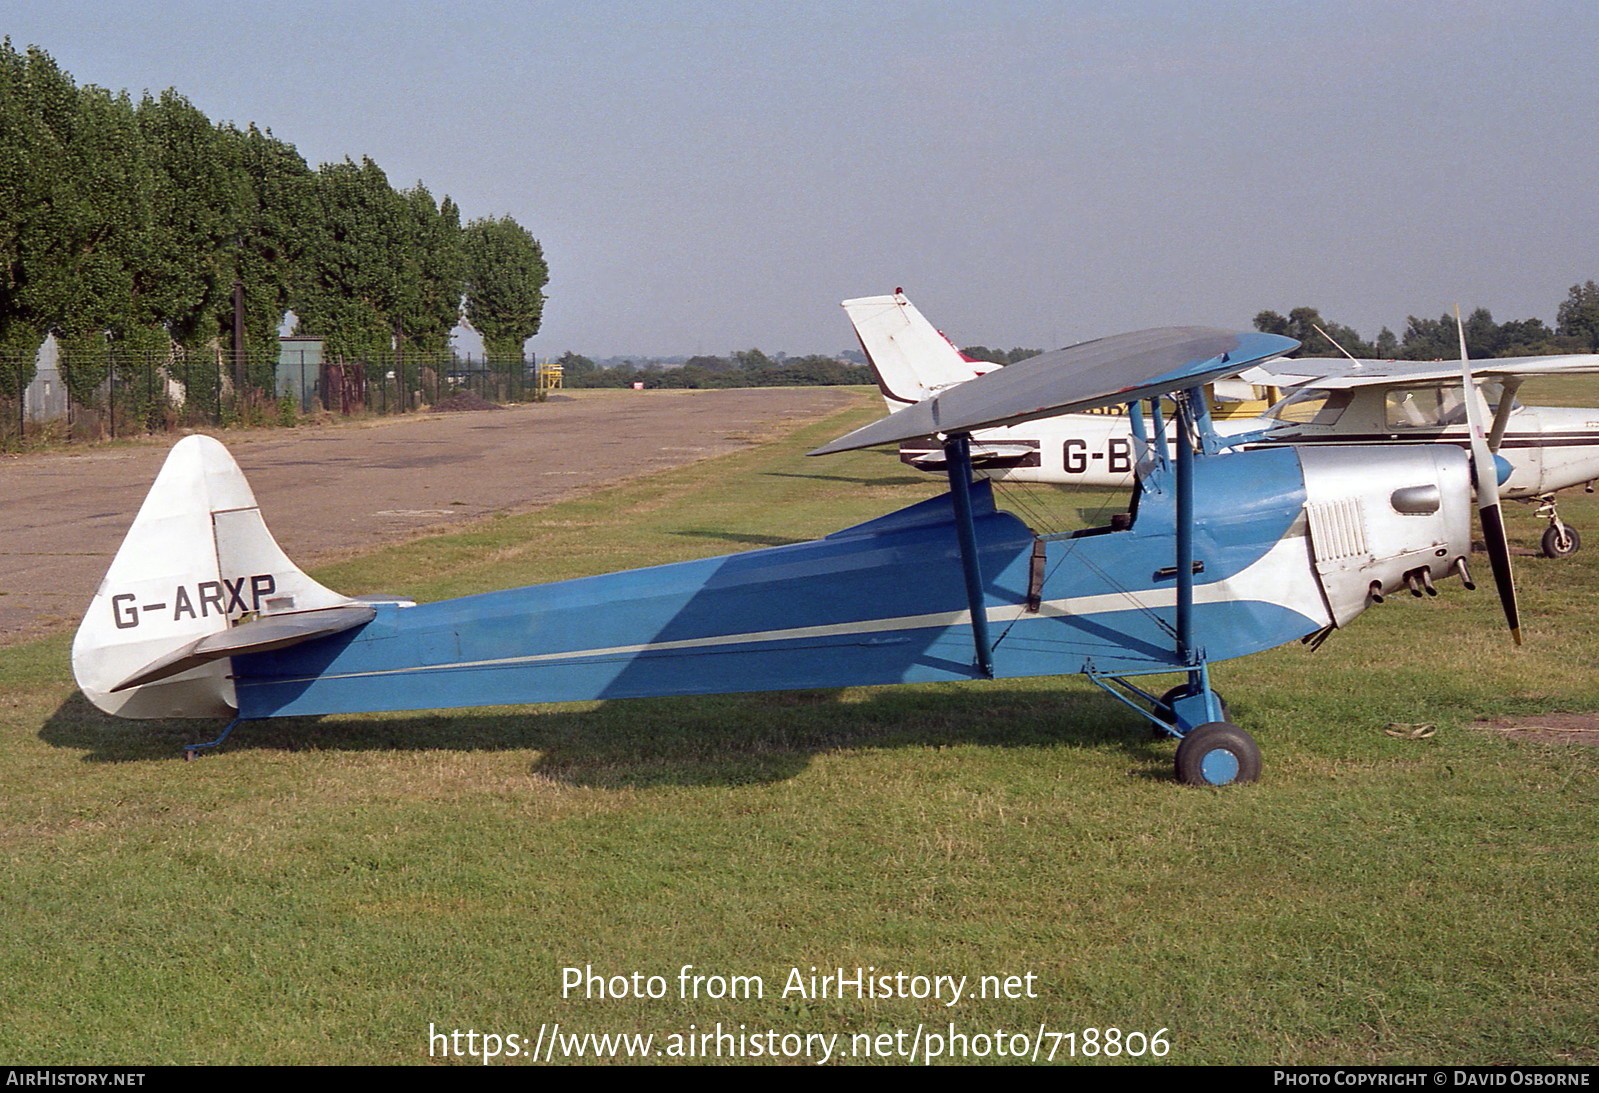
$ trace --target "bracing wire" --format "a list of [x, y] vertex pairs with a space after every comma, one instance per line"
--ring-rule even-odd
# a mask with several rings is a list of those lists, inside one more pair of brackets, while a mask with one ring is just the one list
[[[1008, 506], [1019, 510], [1030, 527], [1045, 529], [1045, 534], [1056, 534], [1060, 528], [1052, 525], [1053, 517], [1047, 517], [1025, 487], [1033, 484], [1010, 483], [1002, 479], [994, 479], [991, 483]], [[1140, 601], [1131, 589], [1115, 578], [1085, 554], [1081, 560], [1111, 591], [1126, 600], [1132, 608], [1147, 617], [1170, 636], [1176, 638], [1176, 628], [1152, 608]], [[1118, 505], [1119, 493], [1106, 493], [1087, 521], [1088, 528], [1098, 526], [1112, 508]], [[1057, 561], [1045, 572], [1045, 584], [1075, 554], [1076, 540], [1066, 540], [1066, 545]], [[997, 649], [1017, 623], [1027, 615], [1023, 608], [1004, 627], [992, 645]], [[1192, 442], [1192, 436], [1184, 436], [1185, 441]], [[1136, 477], [1132, 487], [1137, 488]]]

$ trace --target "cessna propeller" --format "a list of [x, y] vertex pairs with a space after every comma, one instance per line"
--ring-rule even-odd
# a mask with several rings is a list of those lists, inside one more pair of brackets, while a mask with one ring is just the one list
[[1462, 382], [1471, 448], [1471, 464], [1480, 524], [1494, 580], [1509, 629], [1516, 645], [1522, 644], [1518, 607], [1508, 541], [1500, 505], [1499, 492], [1498, 457], [1493, 453], [1485, 427], [1486, 408], [1473, 380], [1458, 304], [1456, 314], [1460, 348]]

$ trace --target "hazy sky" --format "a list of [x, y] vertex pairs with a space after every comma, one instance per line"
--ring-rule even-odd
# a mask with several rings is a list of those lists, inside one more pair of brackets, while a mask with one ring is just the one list
[[401, 188], [419, 181], [457, 201], [466, 217], [510, 214], [542, 241], [552, 274], [538, 355], [724, 353], [736, 348], [830, 353], [854, 344], [837, 301], [900, 287], [959, 344], [1049, 347], [1134, 328], [1190, 322], [1247, 328], [1256, 311], [1310, 304], [1367, 335], [1461, 305], [1490, 307], [1497, 318], [1553, 317], [1570, 284], [1598, 277], [1599, 7], [1593, 0], [1162, 2], [633, 3], [565, 2], [72, 3], [6, 0], [0, 26], [16, 46], [40, 45], [79, 81], [134, 92], [175, 88], [214, 120], [254, 121], [294, 144], [310, 163], [371, 156]]

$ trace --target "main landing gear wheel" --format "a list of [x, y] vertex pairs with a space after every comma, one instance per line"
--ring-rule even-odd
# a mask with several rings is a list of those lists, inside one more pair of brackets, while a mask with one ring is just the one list
[[1562, 524], [1553, 524], [1546, 528], [1541, 539], [1541, 552], [1544, 557], [1551, 559], [1561, 559], [1575, 554], [1580, 549], [1581, 537], [1576, 528]]
[[1200, 786], [1219, 786], [1258, 780], [1261, 767], [1261, 755], [1258, 746], [1247, 732], [1229, 722], [1211, 722], [1196, 727], [1179, 741], [1175, 759], [1176, 778], [1184, 784]]

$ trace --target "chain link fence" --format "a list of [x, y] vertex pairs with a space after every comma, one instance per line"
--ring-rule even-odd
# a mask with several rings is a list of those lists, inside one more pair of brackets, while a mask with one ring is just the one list
[[176, 348], [159, 356], [118, 356], [113, 350], [100, 381], [86, 390], [58, 368], [54, 355], [42, 355], [38, 361], [0, 358], [0, 450], [16, 451], [32, 447], [204, 427], [291, 425], [304, 417], [384, 415], [419, 412], [465, 392], [496, 404], [544, 398], [534, 367], [522, 361], [486, 361], [453, 355], [398, 354], [384, 359], [337, 358], [322, 361], [320, 351], [286, 350], [271, 374], [255, 374], [239, 385], [229, 353], [185, 353]]

